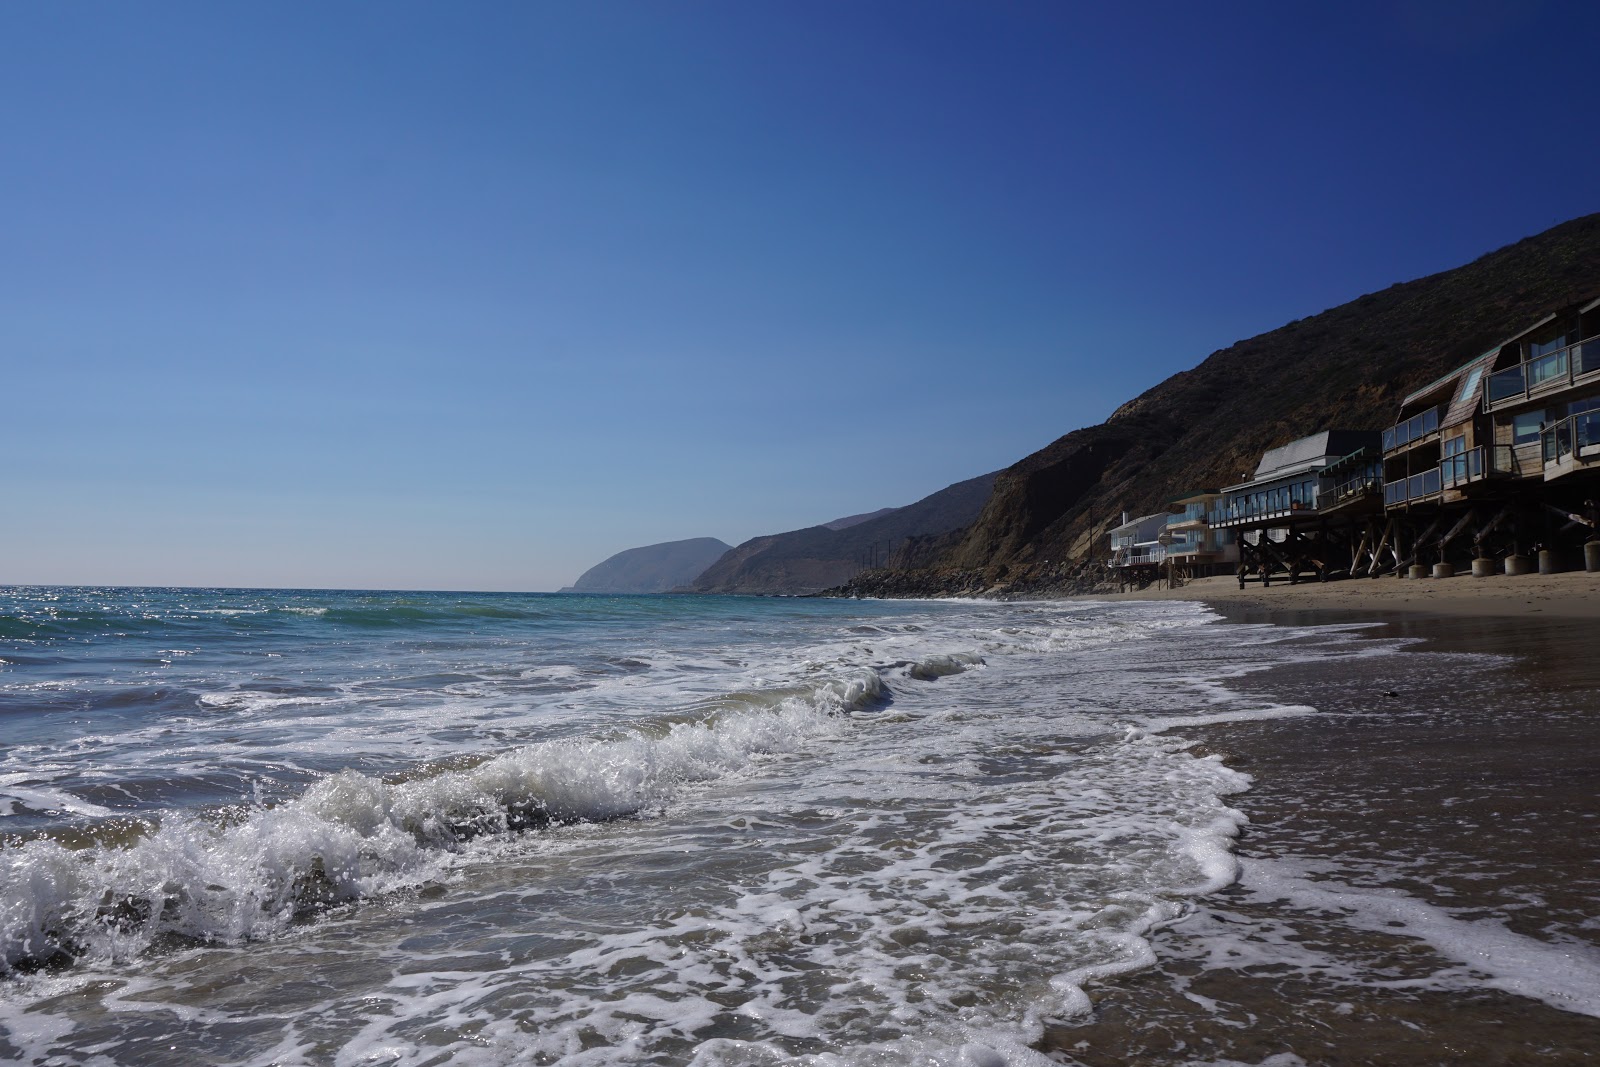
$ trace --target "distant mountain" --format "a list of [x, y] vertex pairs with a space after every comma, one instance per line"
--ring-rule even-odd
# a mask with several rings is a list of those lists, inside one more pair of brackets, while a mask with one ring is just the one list
[[[946, 534], [970, 524], [986, 503], [996, 474], [991, 473], [952, 485], [910, 505], [800, 530], [754, 538], [730, 551], [691, 582], [693, 592], [802, 595], [840, 584], [871, 566], [882, 566], [917, 540]], [[850, 523], [838, 529], [838, 522]]]
[[730, 550], [730, 546], [716, 538], [704, 537], [671, 542], [630, 549], [616, 554], [588, 570], [562, 592], [641, 594], [664, 592], [690, 584], [709, 566]]
[[1104, 553], [1106, 532], [1123, 513], [1158, 512], [1175, 493], [1243, 481], [1267, 448], [1329, 428], [1381, 428], [1393, 422], [1401, 398], [1557, 309], [1600, 292], [1600, 213], [1572, 220], [1439, 274], [1397, 284], [1220, 350], [1124, 404], [1101, 424], [1074, 430], [1000, 473], [981, 514], [966, 528], [898, 550], [890, 571], [861, 577], [848, 591], [868, 595], [932, 595], [980, 591], [1002, 582], [1015, 591], [1051, 590], [1062, 565]]
[[890, 507], [871, 512], [848, 516], [820, 524], [831, 530], [838, 531], [891, 513], [901, 509]]

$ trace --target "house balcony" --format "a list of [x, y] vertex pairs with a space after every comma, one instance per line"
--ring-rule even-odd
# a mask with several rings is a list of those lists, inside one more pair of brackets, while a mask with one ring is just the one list
[[1490, 376], [1485, 387], [1484, 411], [1490, 412], [1545, 395], [1558, 392], [1577, 384], [1600, 380], [1600, 337], [1594, 337], [1540, 356]]
[[1109, 561], [1112, 568], [1121, 568], [1150, 565], [1160, 565], [1166, 561], [1167, 553], [1167, 546], [1157, 543], [1141, 543], [1130, 547], [1116, 550]]
[[1209, 525], [1215, 529], [1237, 528], [1256, 525], [1275, 520], [1295, 520], [1315, 517], [1318, 513], [1317, 502], [1294, 502], [1284, 505], [1256, 507], [1248, 506], [1235, 506], [1212, 512], [1208, 518]]
[[1544, 480], [1549, 481], [1585, 468], [1600, 460], [1600, 411], [1589, 411], [1565, 418], [1546, 428], [1541, 434], [1541, 445]]
[[1510, 446], [1482, 446], [1446, 458], [1435, 468], [1387, 483], [1383, 487], [1385, 507], [1394, 507], [1436, 500], [1447, 490], [1459, 490], [1469, 485], [1493, 479], [1517, 476], [1518, 468], [1514, 451]]
[[1435, 406], [1382, 431], [1382, 451], [1387, 453], [1406, 448], [1436, 436], [1440, 427], [1440, 408]]
[[1359, 501], [1381, 496], [1383, 492], [1383, 484], [1380, 476], [1364, 474], [1343, 481], [1333, 487], [1327, 495], [1326, 510], [1331, 511]]
[[1432, 499], [1441, 493], [1442, 482], [1440, 470], [1436, 467], [1412, 476], [1387, 483], [1384, 487], [1384, 499], [1386, 508]]

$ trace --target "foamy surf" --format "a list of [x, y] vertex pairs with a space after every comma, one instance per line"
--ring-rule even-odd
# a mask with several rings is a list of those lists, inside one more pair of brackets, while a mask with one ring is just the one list
[[173, 813], [124, 845], [70, 849], [46, 838], [0, 851], [0, 963], [6, 970], [58, 966], [85, 957], [100, 960], [128, 959], [165, 939], [232, 942], [274, 934], [318, 908], [412, 887], [443, 870], [438, 853], [454, 851], [471, 839], [544, 827], [552, 823], [617, 819], [666, 803], [681, 787], [745, 771], [760, 757], [794, 751], [807, 740], [838, 728], [836, 717], [869, 703], [884, 692], [878, 673], [864, 669], [787, 694], [746, 697], [705, 721], [669, 723], [656, 737], [637, 730], [609, 739], [566, 739], [525, 746], [464, 769], [424, 774], [393, 784], [348, 769], [319, 780], [296, 800], [267, 810], [223, 812], [212, 818]]
[[[97, 821], [15, 799], [30, 840], [0, 850], [0, 943], [13, 975], [0, 994], [0, 1054], [76, 1063], [134, 1060], [170, 1043], [176, 1018], [218, 1063], [1033, 1063], [1044, 1023], [1082, 1017], [1102, 986], [1157, 959], [1157, 934], [1238, 873], [1231, 846], [1244, 817], [1229, 802], [1250, 780], [1167, 732], [1184, 722], [1311, 713], [1233, 694], [1225, 679], [1266, 658], [1307, 654], [1256, 641], [1277, 632], [1222, 625], [1197, 605], [875, 604], [674, 599], [396, 597], [261, 593], [179, 604], [186, 641], [173, 641], [154, 593], [137, 605], [150, 649], [197, 648], [122, 684], [149, 697], [148, 711], [81, 729], [42, 710], [29, 743], [2, 755], [50, 771], [28, 786], [95, 800], [131, 828], [118, 837], [78, 836]], [[234, 805], [148, 787], [177, 751], [189, 781], [241, 783]], [[1324, 655], [1359, 655], [1348, 634], [1319, 637]], [[93, 604], [101, 632], [115, 627], [116, 596]], [[120, 1020], [116, 1037], [96, 1028], [102, 1011]], [[94, 656], [94, 650], [62, 642], [51, 654]]]

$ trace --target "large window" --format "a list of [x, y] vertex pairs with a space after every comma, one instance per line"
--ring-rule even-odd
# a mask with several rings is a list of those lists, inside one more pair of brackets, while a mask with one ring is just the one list
[[1544, 413], [1541, 409], [1516, 415], [1513, 420], [1513, 439], [1516, 444], [1523, 444], [1537, 441], [1544, 424]]
[[1567, 414], [1572, 415], [1579, 414], [1600, 409], [1600, 395], [1569, 402], [1567, 406]]
[[1566, 332], [1550, 335], [1546, 335], [1546, 339], [1541, 341], [1529, 341], [1527, 359], [1532, 360], [1567, 346], [1568, 340]]

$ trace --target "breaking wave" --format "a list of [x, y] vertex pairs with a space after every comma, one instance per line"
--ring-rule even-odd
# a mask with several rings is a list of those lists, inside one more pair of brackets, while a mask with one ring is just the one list
[[170, 812], [159, 821], [119, 820], [87, 848], [72, 848], [55, 838], [39, 838], [0, 852], [0, 973], [65, 966], [79, 959], [124, 959], [164, 943], [236, 941], [272, 935], [329, 906], [416, 887], [444, 874], [453, 855], [475, 838], [504, 836], [560, 823], [611, 820], [667, 805], [684, 786], [747, 771], [764, 757], [795, 751], [812, 738], [838, 730], [844, 716], [884, 698], [885, 688], [877, 671], [859, 667], [804, 689], [736, 695], [690, 720], [646, 723], [605, 736], [534, 743], [457, 767], [389, 782], [348, 769], [321, 779], [296, 799], [273, 808], [234, 808], [210, 815]]

